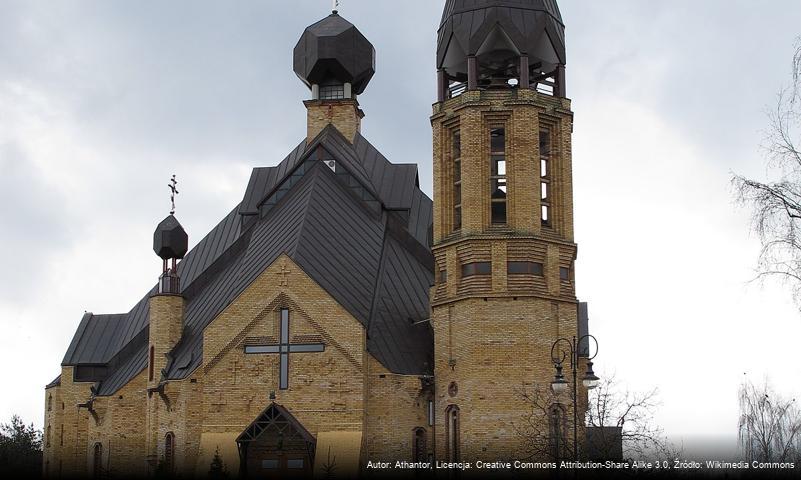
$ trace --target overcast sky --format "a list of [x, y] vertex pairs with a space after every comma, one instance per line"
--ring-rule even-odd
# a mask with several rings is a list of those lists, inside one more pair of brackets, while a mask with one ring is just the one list
[[[60, 372], [59, 364], [84, 311], [111, 313], [127, 311], [156, 281], [161, 263], [151, 250], [153, 228], [169, 211], [167, 180], [174, 172], [179, 178], [178, 216], [195, 244], [242, 198], [252, 167], [276, 165], [305, 135], [305, 88], [292, 72], [291, 52], [304, 27], [329, 13], [331, 0], [273, 1], [0, 1], [0, 379], [0, 422], [17, 413], [41, 426], [45, 385]], [[796, 354], [801, 333], [801, 317], [786, 286], [750, 284], [760, 247], [749, 231], [749, 212], [735, 206], [729, 181], [732, 171], [765, 179], [766, 171], [759, 147], [766, 121], [765, 110], [789, 79], [793, 40], [801, 33], [801, 3], [796, 0], [670, 0], [561, 0], [568, 48], [568, 93], [576, 113], [574, 152], [578, 294], [590, 303], [591, 329], [601, 343], [598, 370], [642, 391], [658, 386], [663, 404], [656, 419], [675, 438], [706, 434], [736, 438], [737, 388], [745, 372], [758, 381], [767, 375], [785, 394], [801, 396], [801, 367]], [[443, 1], [344, 0], [340, 11], [374, 43], [378, 54], [377, 73], [360, 101], [366, 113], [362, 131], [393, 163], [417, 162], [424, 190], [431, 194], [431, 104], [435, 99], [435, 47]]]

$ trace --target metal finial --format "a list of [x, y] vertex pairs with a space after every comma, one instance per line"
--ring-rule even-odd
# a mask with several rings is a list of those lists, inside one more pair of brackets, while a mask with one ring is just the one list
[[168, 186], [171, 191], [171, 206], [170, 215], [174, 215], [176, 207], [175, 206], [175, 196], [180, 193], [177, 189], [177, 184], [176, 175], [172, 175], [172, 177]]
[[332, 0], [333, 7], [332, 9], [332, 13], [337, 15], [340, 4], [339, 0]]

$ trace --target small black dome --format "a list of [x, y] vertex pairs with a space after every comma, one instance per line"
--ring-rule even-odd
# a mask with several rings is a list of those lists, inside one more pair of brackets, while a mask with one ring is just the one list
[[306, 28], [294, 50], [294, 71], [309, 88], [313, 84], [321, 85], [331, 81], [350, 83], [354, 94], [362, 94], [375, 72], [375, 61], [376, 55], [374, 47], [359, 31], [355, 26], [334, 12], [322, 20]]
[[171, 259], [182, 259], [187, 252], [188, 248], [188, 235], [178, 221], [173, 215], [169, 215], [158, 225], [154, 233], [153, 249], [158, 256], [164, 260]]
[[478, 57], [479, 71], [480, 76], [508, 76], [513, 79], [518, 73], [520, 55], [528, 56], [532, 74], [553, 72], [559, 65], [566, 65], [564, 27], [556, 0], [447, 0], [439, 31], [437, 58], [437, 67], [444, 70], [450, 78], [464, 81], [467, 77], [467, 56]]

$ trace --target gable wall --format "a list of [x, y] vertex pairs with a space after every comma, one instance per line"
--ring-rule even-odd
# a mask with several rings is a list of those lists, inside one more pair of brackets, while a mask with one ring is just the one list
[[[363, 431], [365, 418], [365, 389], [364, 380], [366, 337], [364, 327], [313, 281], [286, 255], [282, 255], [268, 268], [204, 331], [204, 364], [192, 377], [202, 382], [202, 421], [201, 434], [227, 434], [234, 439], [271, 403], [270, 393], [275, 392], [275, 402], [286, 407], [311, 434], [332, 431]], [[244, 342], [257, 339], [261, 343], [274, 343], [279, 337], [279, 309], [287, 306], [290, 311], [290, 339], [292, 343], [321, 340], [326, 346], [322, 353], [290, 353], [289, 358], [289, 389], [279, 390], [279, 356], [275, 354], [244, 354]], [[199, 456], [205, 459], [210, 452], [200, 452]], [[280, 273], [283, 268], [290, 272], [285, 276]]]

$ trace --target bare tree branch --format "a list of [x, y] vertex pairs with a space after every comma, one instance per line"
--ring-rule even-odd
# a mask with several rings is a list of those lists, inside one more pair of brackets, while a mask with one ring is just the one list
[[758, 263], [756, 279], [761, 280], [770, 277], [778, 277], [790, 282], [797, 302], [801, 303], [801, 152], [798, 146], [801, 142], [801, 36], [796, 42], [792, 65], [791, 84], [779, 92], [775, 107], [768, 111], [768, 129], [765, 133], [761, 147], [768, 161], [768, 168], [779, 175], [774, 181], [759, 181], [735, 174], [732, 178], [738, 203], [753, 209], [753, 228], [763, 244]]
[[740, 408], [740, 418], [738, 424], [738, 441], [747, 461], [766, 462], [801, 462], [801, 412], [795, 399], [786, 399], [776, 394], [767, 381], [758, 387], [746, 378], [741, 385], [739, 394]]

